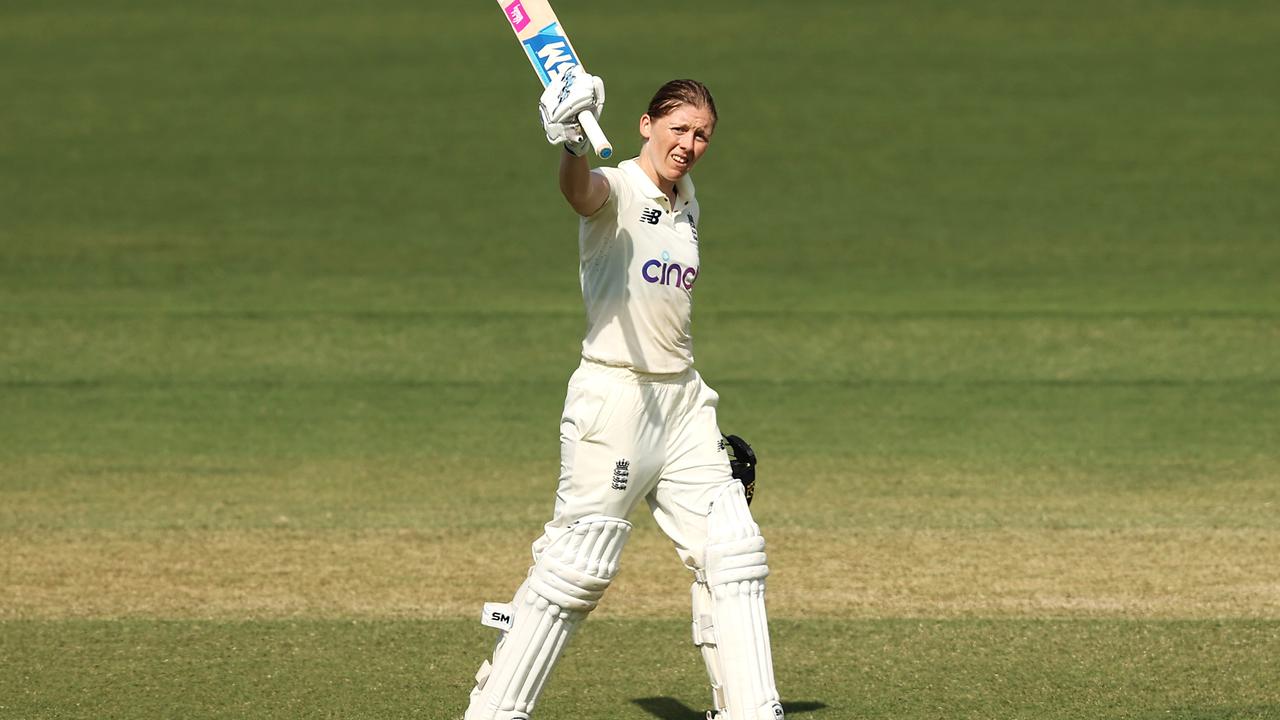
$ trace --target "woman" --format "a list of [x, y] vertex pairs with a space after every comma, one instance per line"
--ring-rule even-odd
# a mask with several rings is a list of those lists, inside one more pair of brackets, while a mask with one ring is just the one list
[[644, 143], [638, 156], [613, 168], [590, 169], [586, 157], [588, 142], [574, 119], [585, 109], [598, 115], [604, 99], [603, 84], [577, 67], [549, 85], [540, 105], [549, 142], [564, 145], [558, 180], [565, 199], [579, 215], [580, 278], [588, 321], [581, 364], [570, 380], [561, 425], [561, 469], [553, 516], [533, 546], [534, 564], [511, 605], [486, 604], [485, 622], [503, 630], [492, 660], [482, 665], [465, 720], [527, 720], [552, 668], [577, 625], [596, 605], [618, 570], [618, 560], [631, 528], [626, 519], [642, 498], [695, 577], [692, 589], [694, 638], [708, 668], [716, 708], [707, 717], [722, 720], [775, 720], [784, 717], [774, 682], [764, 605], [765, 543], [751, 517], [741, 483], [734, 479], [716, 419], [717, 396], [694, 370], [690, 324], [693, 289], [699, 273], [698, 234], [699, 207], [689, 172], [706, 152], [718, 119], [710, 91], [696, 80], [674, 80], [660, 87], [638, 123]]

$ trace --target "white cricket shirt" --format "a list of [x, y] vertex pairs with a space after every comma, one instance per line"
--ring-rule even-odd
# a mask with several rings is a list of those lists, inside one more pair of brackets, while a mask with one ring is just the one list
[[587, 317], [587, 329], [581, 356], [595, 362], [650, 373], [678, 373], [693, 365], [691, 329], [692, 291], [698, 276], [699, 259], [696, 224], [700, 215], [693, 184], [687, 174], [677, 182], [675, 208], [633, 159], [620, 163], [618, 167], [592, 170], [609, 180], [609, 198], [597, 212], [580, 220], [580, 279]]

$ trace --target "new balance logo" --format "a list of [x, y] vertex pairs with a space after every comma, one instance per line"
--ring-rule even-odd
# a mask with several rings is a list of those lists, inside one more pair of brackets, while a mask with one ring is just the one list
[[617, 490], [625, 490], [629, 479], [629, 460], [621, 459], [616, 462], [612, 478], [612, 489]]
[[662, 211], [656, 208], [645, 207], [641, 213], [640, 220], [649, 224], [654, 225], [658, 224]]

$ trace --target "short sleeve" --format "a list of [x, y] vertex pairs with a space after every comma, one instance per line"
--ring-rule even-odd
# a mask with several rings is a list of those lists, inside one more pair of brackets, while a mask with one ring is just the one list
[[602, 176], [609, 184], [609, 196], [599, 209], [591, 215], [581, 218], [580, 235], [580, 252], [584, 259], [595, 255], [599, 250], [608, 245], [617, 233], [617, 219], [621, 208], [625, 207], [629, 199], [630, 189], [622, 172], [616, 168], [607, 167], [593, 169], [591, 174]]
[[592, 170], [590, 174], [602, 177], [609, 183], [609, 196], [602, 206], [588, 218], [594, 218], [610, 208], [616, 213], [617, 208], [620, 204], [621, 195], [626, 191], [626, 183], [622, 173], [615, 168], [597, 168]]

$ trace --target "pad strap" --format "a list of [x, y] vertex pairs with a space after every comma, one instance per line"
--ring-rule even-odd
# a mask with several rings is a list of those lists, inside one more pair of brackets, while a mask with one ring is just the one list
[[722, 712], [726, 707], [723, 687], [724, 683], [722, 666], [716, 636], [713, 612], [713, 599], [710, 589], [704, 582], [696, 581], [691, 586], [693, 621], [692, 620], [693, 643], [699, 650], [705, 665], [712, 691], [714, 707]]

